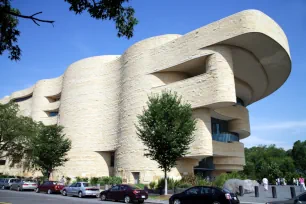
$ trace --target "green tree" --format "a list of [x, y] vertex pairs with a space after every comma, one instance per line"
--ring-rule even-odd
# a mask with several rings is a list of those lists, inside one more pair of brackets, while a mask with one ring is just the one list
[[176, 161], [188, 153], [190, 143], [193, 141], [193, 133], [195, 129], [196, 122], [192, 117], [192, 113], [191, 104], [183, 103], [181, 97], [178, 97], [176, 93], [172, 93], [164, 90], [161, 95], [156, 94], [149, 97], [147, 104], [148, 108], [144, 110], [142, 114], [138, 116], [139, 123], [136, 127], [138, 136], [143, 142], [146, 147], [146, 151], [145, 156], [149, 157], [158, 163], [160, 168], [164, 171], [165, 179], [165, 194], [167, 194], [167, 173], [176, 165]]
[[[133, 35], [134, 27], [138, 22], [134, 15], [135, 12], [133, 8], [129, 6], [123, 6], [124, 3], [128, 3], [130, 0], [63, 0], [71, 5], [69, 9], [77, 14], [80, 14], [85, 11], [89, 13], [91, 17], [100, 20], [111, 20], [115, 21], [118, 37], [126, 36], [129, 40]], [[28, 19], [32, 20], [36, 25], [40, 26], [39, 22], [52, 24], [55, 22], [52, 20], [44, 20], [36, 17], [43, 12], [38, 12], [31, 15], [25, 15], [21, 14], [17, 8], [12, 8], [11, 4], [11, 0], [0, 0], [0, 56], [6, 51], [10, 52], [9, 53], [9, 58], [16, 61], [20, 59], [21, 54], [21, 50], [17, 43], [20, 32], [17, 28], [19, 22], [18, 18]]]
[[288, 180], [292, 180], [293, 173], [296, 171], [293, 159], [289, 155], [288, 157], [288, 152], [281, 148], [277, 148], [274, 144], [269, 146], [260, 146], [249, 148], [245, 148], [245, 152], [246, 164], [244, 167], [243, 173], [248, 177], [252, 179], [260, 180], [265, 177], [271, 182], [275, 180], [276, 178], [280, 177], [284, 177]]
[[34, 169], [39, 170], [49, 179], [51, 173], [58, 167], [63, 165], [68, 160], [67, 156], [67, 152], [71, 149], [71, 141], [67, 138], [65, 136], [62, 132], [63, 128], [62, 126], [53, 125], [49, 126], [45, 126], [41, 124], [40, 130], [36, 137], [32, 139], [31, 148], [32, 152], [31, 157], [31, 164]]
[[299, 140], [294, 143], [293, 148], [291, 154], [297, 169], [300, 174], [306, 175], [306, 139], [305, 141], [301, 141]]
[[24, 157], [29, 153], [30, 149], [29, 145], [31, 140], [37, 133], [37, 124], [31, 118], [22, 116], [18, 116], [19, 107], [16, 103], [11, 102], [7, 104], [0, 104], [0, 158], [6, 158], [10, 161], [10, 165], [12, 166], [21, 162]]

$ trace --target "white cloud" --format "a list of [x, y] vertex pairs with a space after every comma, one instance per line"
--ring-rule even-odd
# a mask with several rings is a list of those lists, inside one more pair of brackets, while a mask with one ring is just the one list
[[286, 129], [301, 128], [306, 128], [306, 120], [302, 121], [289, 121], [274, 123], [262, 125], [255, 125], [250, 128], [253, 130], [282, 130]]

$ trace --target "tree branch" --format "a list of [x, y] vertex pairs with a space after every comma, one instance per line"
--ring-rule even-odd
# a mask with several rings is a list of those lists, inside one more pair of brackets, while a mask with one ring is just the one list
[[5, 13], [18, 17], [27, 19], [31, 19], [36, 25], [40, 26], [41, 25], [37, 23], [37, 21], [45, 23], [51, 23], [53, 26], [53, 23], [56, 21], [50, 20], [45, 20], [39, 19], [33, 16], [39, 15], [37, 14], [42, 14], [42, 12], [38, 12], [33, 14], [34, 15], [29, 16], [18, 14], [11, 11], [6, 11], [4, 10]]

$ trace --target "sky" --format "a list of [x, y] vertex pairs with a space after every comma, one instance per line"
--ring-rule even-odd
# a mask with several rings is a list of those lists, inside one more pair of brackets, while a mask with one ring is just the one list
[[282, 28], [286, 34], [289, 42], [292, 60], [292, 70], [288, 79], [282, 87], [272, 94], [248, 107], [250, 116], [251, 130], [251, 136], [241, 141], [246, 147], [275, 144], [286, 149], [292, 148], [293, 143], [298, 140], [306, 140], [306, 26], [306, 0], [216, 0], [212, 1], [200, 0], [130, 0], [129, 5], [135, 8], [137, 18], [140, 22], [135, 28], [133, 39], [118, 38], [114, 22], [110, 21], [101, 21], [93, 19], [86, 13], [77, 16], [69, 10], [69, 5], [63, 0], [51, 0], [47, 1], [35, 0], [12, 0], [12, 5], [20, 10], [22, 14], [29, 15], [42, 11], [40, 19], [55, 20], [54, 26], [42, 23], [39, 27], [30, 20], [21, 19], [18, 27], [21, 32], [18, 42], [22, 50], [22, 56], [21, 61], [15, 62], [8, 59], [6, 53], [0, 57], [0, 98], [10, 94], [15, 91], [27, 88], [34, 84], [41, 79], [53, 78], [62, 75], [69, 65], [78, 60], [88, 57], [102, 55], [114, 55], [121, 54], [133, 44], [141, 40], [158, 35], [167, 34], [184, 34], [235, 13], [248, 9], [257, 9], [265, 13], [275, 20]]

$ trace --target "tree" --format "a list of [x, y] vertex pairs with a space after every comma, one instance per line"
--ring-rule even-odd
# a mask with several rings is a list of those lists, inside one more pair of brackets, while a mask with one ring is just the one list
[[165, 194], [167, 194], [167, 173], [176, 165], [176, 161], [187, 154], [189, 149], [189, 146], [193, 140], [193, 133], [195, 129], [196, 122], [192, 117], [192, 113], [191, 104], [182, 104], [182, 98], [178, 97], [176, 93], [172, 94], [171, 92], [163, 91], [161, 95], [151, 95], [147, 103], [148, 108], [143, 111], [142, 115], [138, 115], [139, 124], [136, 127], [138, 136], [142, 141], [146, 147], [145, 152], [146, 150], [145, 156], [150, 158], [156, 161], [161, 169], [163, 170], [165, 178]]
[[[100, 20], [111, 20], [115, 21], [118, 37], [126, 36], [128, 39], [132, 37], [133, 33], [134, 27], [138, 22], [134, 15], [135, 11], [131, 6], [126, 7], [122, 5], [126, 2], [129, 3], [129, 0], [63, 0], [71, 5], [69, 9], [77, 14], [81, 14], [82, 12], [87, 11], [91, 16], [93, 18]], [[36, 17], [38, 15], [43, 13], [41, 11], [37, 12], [31, 15], [22, 15], [17, 8], [12, 8], [11, 4], [11, 0], [0, 0], [0, 55], [2, 55], [4, 51], [9, 51], [9, 58], [16, 61], [20, 60], [21, 50], [17, 43], [20, 32], [17, 28], [19, 22], [17, 18], [31, 19], [36, 25], [40, 26], [39, 22], [40, 23], [49, 23], [53, 25], [54, 21], [52, 20], [44, 20]]]
[[11, 166], [21, 162], [23, 158], [27, 155], [30, 149], [29, 144], [31, 140], [37, 133], [37, 124], [31, 118], [22, 116], [18, 116], [19, 107], [16, 103], [11, 102], [7, 104], [0, 104], [0, 158], [8, 158]]
[[302, 174], [306, 175], [306, 140], [302, 142], [302, 141], [299, 140], [294, 143], [293, 148], [291, 154], [297, 169], [300, 174]]
[[62, 126], [53, 125], [49, 126], [45, 126], [41, 124], [40, 130], [36, 137], [32, 139], [31, 148], [32, 152], [31, 155], [31, 164], [34, 169], [39, 170], [49, 179], [51, 173], [58, 167], [63, 165], [68, 160], [67, 156], [67, 152], [71, 149], [71, 141], [67, 138], [65, 136], [62, 132], [63, 128]]
[[269, 146], [261, 146], [249, 148], [245, 148], [245, 152], [246, 164], [244, 167], [243, 173], [248, 177], [252, 179], [260, 180], [265, 177], [271, 182], [275, 180], [276, 178], [281, 177], [285, 177], [286, 179], [291, 181], [295, 174], [296, 169], [294, 163], [293, 159], [289, 156], [288, 157], [288, 152], [281, 148], [277, 148], [274, 144]]

